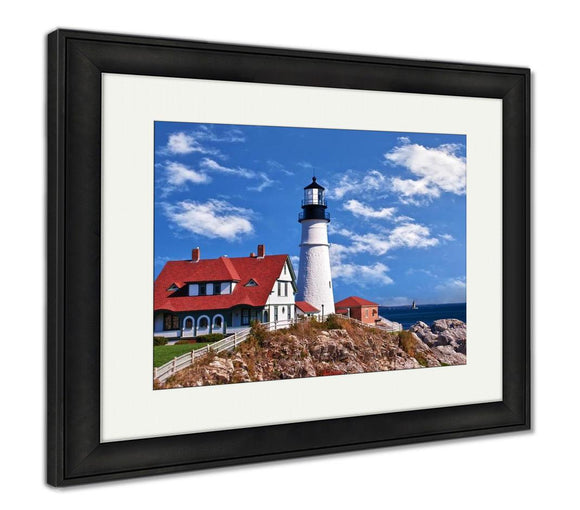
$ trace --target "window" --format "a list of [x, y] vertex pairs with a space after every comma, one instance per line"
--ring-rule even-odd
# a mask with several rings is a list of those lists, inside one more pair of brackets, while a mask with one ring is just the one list
[[278, 281], [278, 296], [287, 296], [288, 294], [288, 282], [284, 282]]
[[198, 319], [198, 328], [201, 329], [205, 329], [209, 327], [209, 321], [207, 317], [200, 317], [202, 318]]
[[222, 318], [220, 316], [216, 316], [214, 320], [214, 326], [217, 328], [221, 328], [222, 326]]
[[214, 283], [213, 286], [213, 294], [216, 295], [220, 295], [221, 293], [221, 284], [219, 283]]
[[242, 325], [249, 325], [250, 321], [250, 309], [244, 308], [243, 310], [242, 308], [241, 321]]
[[164, 330], [174, 330], [179, 329], [179, 316], [176, 314], [165, 313], [167, 314], [164, 314]]
[[369, 313], [368, 309], [369, 308], [365, 309], [365, 317], [367, 318], [369, 317]]
[[206, 296], [207, 294], [207, 284], [205, 283], [200, 283], [199, 286], [199, 291], [198, 295], [202, 296]]
[[283, 274], [286, 275], [287, 273], [287, 266], [285, 262], [283, 270]]
[[166, 290], [169, 291], [174, 291], [178, 290], [179, 287], [174, 283]]
[[256, 286], [258, 285], [256, 281], [254, 279], [250, 279], [245, 285], [247, 287], [251, 287]]

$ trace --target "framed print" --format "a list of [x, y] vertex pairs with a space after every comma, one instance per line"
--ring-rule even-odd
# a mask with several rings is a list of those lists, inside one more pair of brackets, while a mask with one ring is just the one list
[[48, 483], [57, 486], [524, 429], [530, 428], [529, 275], [530, 74], [529, 69], [383, 58], [59, 30], [48, 36], [48, 419]]

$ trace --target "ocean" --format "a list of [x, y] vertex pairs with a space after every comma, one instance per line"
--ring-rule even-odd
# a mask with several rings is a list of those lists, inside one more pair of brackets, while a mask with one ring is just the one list
[[458, 319], [466, 323], [466, 303], [450, 303], [448, 304], [418, 304], [418, 309], [412, 310], [410, 305], [389, 307], [379, 306], [379, 315], [391, 321], [401, 323], [404, 329], [408, 329], [412, 325], [418, 321], [422, 321], [430, 325], [434, 321], [438, 319]]

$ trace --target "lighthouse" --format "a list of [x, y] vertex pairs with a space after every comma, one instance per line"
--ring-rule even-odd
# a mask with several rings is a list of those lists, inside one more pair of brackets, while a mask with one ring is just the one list
[[319, 309], [324, 316], [335, 312], [331, 273], [327, 227], [330, 220], [325, 197], [325, 188], [316, 182], [316, 177], [313, 177], [311, 183], [304, 188], [304, 197], [302, 201], [302, 212], [300, 212], [298, 220], [301, 224], [302, 230], [301, 235], [299, 272], [297, 285], [298, 289], [296, 300], [305, 301]]

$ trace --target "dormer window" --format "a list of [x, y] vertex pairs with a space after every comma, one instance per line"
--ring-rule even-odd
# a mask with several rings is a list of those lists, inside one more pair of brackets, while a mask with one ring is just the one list
[[251, 279], [243, 286], [247, 287], [251, 287], [258, 286], [258, 283], [253, 279]]
[[173, 292], [179, 289], [179, 287], [174, 283], [170, 285], [171, 286], [167, 288], [167, 291], [172, 292]]
[[193, 283], [189, 284], [189, 296], [201, 296], [222, 295], [231, 294], [235, 286], [235, 282], [231, 282], [213, 282]]

